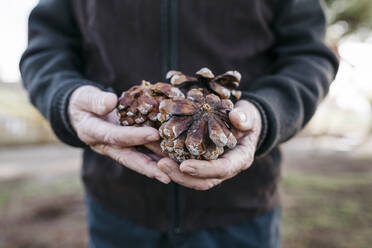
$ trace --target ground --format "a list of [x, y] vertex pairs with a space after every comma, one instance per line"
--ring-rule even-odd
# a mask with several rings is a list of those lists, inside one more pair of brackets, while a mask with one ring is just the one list
[[[355, 152], [342, 151], [320, 148], [314, 143], [297, 139], [283, 146], [284, 157], [283, 162], [283, 178], [281, 186], [283, 213], [283, 248], [308, 248], [312, 247], [327, 248], [368, 248], [372, 242], [372, 200], [370, 196], [372, 191], [372, 157], [366, 156], [355, 156]], [[80, 151], [60, 145], [43, 146], [5, 149], [0, 149], [0, 247], [4, 248], [83, 247], [87, 243], [83, 193], [78, 173]]]

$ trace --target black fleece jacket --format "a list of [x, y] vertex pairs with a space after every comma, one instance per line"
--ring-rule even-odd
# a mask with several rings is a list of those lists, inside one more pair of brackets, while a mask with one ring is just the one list
[[[244, 92], [243, 98], [251, 101], [258, 107], [264, 120], [258, 155], [266, 153], [279, 144], [289, 139], [302, 129], [312, 116], [318, 104], [325, 96], [338, 68], [338, 60], [324, 43], [325, 27], [325, 19], [317, 1], [291, 0], [279, 0], [274, 21], [272, 26], [276, 41], [273, 51], [277, 59], [270, 72], [265, 76], [255, 79], [254, 88]], [[25, 88], [29, 91], [31, 101], [50, 122], [55, 133], [64, 142], [73, 146], [82, 147], [86, 146], [78, 138], [68, 121], [67, 108], [69, 97], [76, 88], [83, 85], [93, 85], [104, 89], [103, 85], [85, 79], [82, 73], [83, 69], [81, 57], [81, 35], [76, 24], [69, 1], [47, 0], [41, 0], [39, 4], [31, 14], [29, 21], [29, 43], [20, 63], [21, 72]]]
[[28, 91], [32, 102], [50, 122], [55, 133], [64, 143], [78, 147], [87, 147], [79, 139], [70, 124], [67, 112], [70, 94], [79, 86], [91, 85], [117, 93], [130, 87], [132, 83], [144, 79], [152, 81], [161, 80], [166, 70], [175, 69], [190, 73], [206, 65], [218, 74], [235, 68], [243, 74], [241, 85], [243, 98], [255, 104], [261, 113], [263, 126], [255, 160], [250, 168], [211, 190], [203, 192], [163, 185], [120, 166], [110, 159], [85, 149], [83, 164], [83, 179], [88, 193], [109, 209], [135, 222], [166, 231], [170, 224], [182, 226], [183, 220], [185, 229], [205, 228], [246, 221], [253, 216], [273, 208], [278, 204], [277, 187], [280, 175], [280, 156], [276, 147], [296, 134], [312, 117], [318, 104], [325, 96], [338, 68], [338, 59], [324, 43], [326, 23], [320, 0], [141, 0], [41, 0], [31, 14], [29, 22], [29, 43], [20, 63], [24, 85]]

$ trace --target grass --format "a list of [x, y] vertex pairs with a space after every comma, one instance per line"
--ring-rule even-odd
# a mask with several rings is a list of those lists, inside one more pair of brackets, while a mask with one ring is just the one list
[[348, 173], [331, 177], [317, 174], [306, 174], [299, 172], [288, 172], [284, 175], [282, 184], [283, 220], [283, 247], [295, 247], [299, 248], [316, 247], [359, 248], [369, 247], [372, 242], [372, 198], [370, 197], [372, 190], [372, 173]]
[[33, 180], [33, 178], [19, 178], [13, 179], [9, 181], [0, 181], [0, 216], [1, 218], [2, 211], [7, 204], [17, 205], [18, 202], [27, 201], [34, 199], [52, 199], [61, 195], [67, 195], [71, 194], [76, 195], [82, 195], [82, 186], [80, 180], [77, 175], [65, 175], [59, 178], [55, 178], [51, 181], [47, 180], [48, 181]]
[[[327, 176], [319, 172], [304, 173], [298, 170], [284, 171], [282, 183], [283, 227], [283, 248], [311, 248], [316, 247], [323, 248], [366, 248], [371, 246], [372, 240], [372, 173], [350, 172], [338, 172], [331, 176]], [[14, 243], [1, 243], [0, 237], [0, 247], [50, 247], [50, 242], [63, 234], [70, 239], [68, 244], [60, 237], [59, 247], [80, 247], [85, 242], [84, 215], [72, 215], [77, 203], [81, 214], [83, 201], [79, 200], [76, 204], [76, 198], [82, 198], [82, 188], [78, 176], [71, 174], [45, 181], [20, 178], [12, 181], [0, 182], [0, 221], [5, 212], [1, 210], [6, 210], [8, 226], [15, 226], [14, 230], [8, 231], [9, 238], [15, 236]], [[48, 209], [52, 209], [50, 213], [60, 213], [51, 219]], [[47, 235], [41, 235], [42, 230], [48, 230]], [[47, 216], [47, 219], [40, 220], [40, 216]], [[76, 228], [72, 231], [67, 232], [71, 226]], [[16, 227], [21, 224], [22, 228]], [[80, 235], [71, 236], [76, 233]]]
[[15, 180], [4, 182], [0, 182], [0, 248], [21, 248], [25, 247], [29, 248], [52, 247], [86, 247], [87, 245], [83, 193], [80, 181], [77, 174], [72, 175], [70, 174], [44, 181], [21, 178]]

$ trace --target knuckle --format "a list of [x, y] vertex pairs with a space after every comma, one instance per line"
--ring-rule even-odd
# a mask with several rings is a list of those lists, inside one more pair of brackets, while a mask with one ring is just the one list
[[97, 145], [98, 148], [102, 153], [107, 154], [108, 154], [108, 149], [110, 148], [106, 145], [104, 144], [101, 144]]
[[[137, 142], [140, 138], [135, 139], [131, 134], [131, 133], [135, 134], [134, 133], [126, 130], [120, 135], [117, 135], [115, 138], [115, 140], [116, 142], [121, 144], [125, 146], [129, 146], [136, 145]], [[122, 127], [125, 128], [127, 127]]]
[[99, 144], [100, 145], [93, 145], [97, 151], [98, 151], [102, 154], [106, 154], [106, 149], [103, 145]]
[[103, 142], [105, 143], [107, 143], [112, 144], [110, 143], [115, 143], [116, 139], [117, 139], [116, 137], [111, 135], [111, 132], [106, 132], [108, 133], [105, 133], [103, 137]]
[[97, 153], [104, 155], [106, 155], [105, 147], [101, 144], [92, 144], [91, 143], [90, 148]]
[[120, 164], [123, 165], [127, 165], [127, 161], [126, 160], [124, 157], [117, 154], [112, 157], [112, 158]]
[[121, 144], [125, 146], [133, 146], [138, 144], [141, 142], [135, 142], [139, 140], [134, 138], [130, 135], [125, 135], [119, 140], [121, 140]]
[[111, 131], [112, 130], [107, 130], [106, 127], [98, 123], [93, 123], [95, 124], [90, 123], [90, 124], [86, 126], [87, 133], [94, 139], [102, 143], [109, 143], [105, 141], [108, 139], [108, 135], [110, 135]]
[[157, 177], [152, 173], [148, 171], [144, 171], [143, 174], [147, 177], [151, 179], [152, 179]]
[[126, 166], [126, 164], [124, 160], [120, 158], [116, 158], [112, 157], [112, 159], [114, 159], [118, 164], [122, 166]]

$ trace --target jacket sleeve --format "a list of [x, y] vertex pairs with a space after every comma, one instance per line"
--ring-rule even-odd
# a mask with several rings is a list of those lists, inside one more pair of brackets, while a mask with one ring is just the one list
[[257, 149], [256, 156], [268, 153], [271, 149], [292, 137], [303, 128], [313, 115], [317, 106], [327, 93], [330, 85], [338, 69], [338, 59], [331, 50], [325, 44], [326, 19], [321, 4], [320, 0], [277, 0], [277, 12], [273, 24], [276, 41], [272, 51], [275, 61], [269, 74], [258, 78], [249, 83], [249, 91], [243, 92], [243, 98], [250, 101], [258, 107], [263, 120], [263, 127]]
[[84, 79], [81, 74], [82, 64], [80, 54], [81, 50], [80, 46], [81, 40], [78, 29], [73, 17], [70, 0], [40, 0], [39, 4], [34, 8], [29, 17], [28, 46], [21, 59], [20, 64], [20, 68], [23, 81], [25, 87], [29, 93], [31, 101], [50, 122], [53, 130], [58, 138], [67, 144], [79, 147], [83, 147], [84, 143], [80, 141], [69, 123], [67, 111], [68, 101], [71, 94], [77, 87], [84, 85], [94, 85], [101, 88], [103, 87], [99, 85]]

